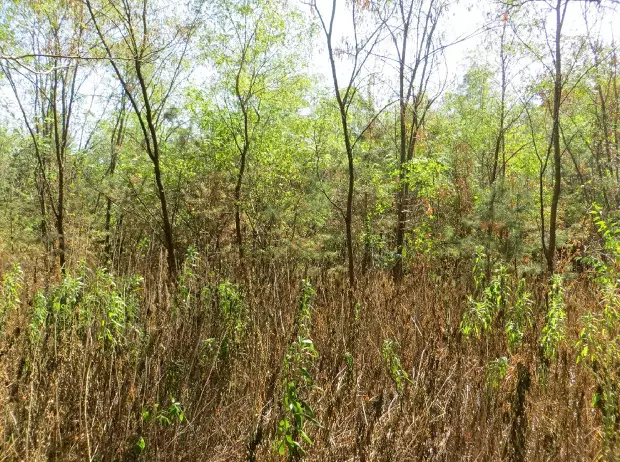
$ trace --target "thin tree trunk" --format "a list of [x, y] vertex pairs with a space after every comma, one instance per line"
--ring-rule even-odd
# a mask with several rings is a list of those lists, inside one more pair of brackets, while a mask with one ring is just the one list
[[562, 0], [557, 0], [556, 11], [555, 63], [554, 95], [553, 110], [553, 124], [552, 135], [554, 166], [554, 181], [549, 226], [549, 241], [546, 255], [548, 272], [553, 274], [555, 267], [556, 234], [557, 224], [557, 213], [561, 189], [561, 159], [560, 136], [560, 109], [562, 94], [562, 78], [561, 55], [561, 34], [564, 15], [568, 1], [567, 0], [562, 9]]
[[[145, 43], [147, 39], [147, 24], [146, 17], [142, 16], [143, 26], [143, 36], [139, 50], [135, 35], [131, 37], [131, 51], [135, 70], [144, 111], [140, 107], [137, 97], [132, 92], [128, 84], [123, 76], [93, 11], [91, 2], [86, 0], [86, 5], [96, 31], [106, 52], [107, 58], [111, 65], [129, 100], [138, 120], [144, 139], [146, 151], [153, 165], [157, 197], [160, 203], [164, 244], [167, 255], [168, 276], [171, 282], [176, 282], [177, 265], [175, 252], [173, 228], [168, 209], [168, 205], [163, 182], [160, 161], [160, 151], [157, 131], [155, 125], [155, 117], [152, 110], [147, 84], [142, 73], [142, 61], [145, 51]], [[130, 26], [130, 33], [134, 34], [133, 30]]]
[[398, 187], [397, 206], [396, 252], [396, 261], [393, 270], [393, 277], [396, 282], [402, 280], [403, 274], [403, 260], [404, 240], [406, 221], [406, 215], [405, 204], [408, 193], [408, 185], [406, 181], [407, 143], [406, 113], [407, 103], [405, 92], [405, 59], [407, 48], [408, 26], [408, 22], [405, 22], [403, 34], [401, 57], [399, 65], [399, 125], [400, 131]]
[[370, 238], [372, 231], [372, 221], [368, 213], [368, 194], [367, 191], [364, 195], [363, 209], [364, 229], [364, 250], [362, 260], [362, 275], [365, 276], [369, 267], [372, 263], [372, 250], [371, 245]]
[[169, 277], [173, 282], [176, 278], [176, 262], [172, 227], [169, 216], [168, 209], [167, 200], [164, 189], [159, 159], [159, 156], [153, 160], [154, 175], [156, 181], [157, 191], [161, 206], [165, 245], [167, 253], [167, 260]]
[[[345, 218], [347, 265], [347, 272], [348, 276], [350, 300], [353, 300], [355, 289], [355, 280], [352, 225], [354, 188], [355, 177], [353, 148], [348, 127], [347, 112], [347, 108], [341, 96], [337, 78], [335, 59], [331, 42], [331, 35], [328, 38], [328, 51], [330, 62], [335, 94], [339, 110], [347, 156], [348, 187], [347, 190], [347, 202], [345, 214]], [[335, 0], [333, 6], [335, 9]]]
[[[412, 159], [415, 151], [419, 129], [423, 126], [426, 114], [431, 104], [431, 100], [425, 101], [432, 64], [432, 48], [434, 35], [442, 8], [435, 0], [428, 2], [399, 0], [397, 4], [400, 23], [398, 28], [390, 30], [399, 61], [399, 118], [398, 187], [396, 197], [396, 260], [392, 271], [393, 279], [398, 282], [402, 279], [404, 273], [403, 266], [407, 217], [407, 203], [409, 195], [409, 185], [407, 181], [407, 165]], [[407, 65], [407, 57], [410, 33], [412, 29], [412, 21], [416, 19], [415, 30], [418, 39], [413, 44], [419, 46], [415, 50], [412, 65]], [[407, 111], [409, 107], [412, 119], [408, 130], [407, 126]], [[417, 4], [417, 11], [414, 15], [414, 8]]]
[[58, 80], [58, 70], [54, 70], [54, 82], [52, 96], [52, 105], [54, 129], [54, 145], [56, 157], [56, 162], [58, 186], [55, 218], [58, 243], [57, 249], [59, 258], [59, 263], [60, 271], [63, 276], [66, 274], [66, 254], [64, 228], [64, 172], [64, 151], [61, 140], [61, 135], [59, 132], [59, 125], [57, 104], [58, 98], [57, 92]]
[[243, 266], [244, 258], [243, 237], [241, 223], [241, 192], [244, 175], [246, 164], [247, 149], [246, 149], [245, 145], [240, 158], [239, 170], [235, 187], [234, 197], [235, 203], [235, 222], [236, 238], [238, 250], [239, 261]]
[[544, 208], [544, 174], [546, 169], [541, 167], [539, 175], [539, 211], [541, 222], [541, 244], [544, 256], [547, 257], [546, 233], [545, 224], [546, 222]]
[[[115, 172], [118, 160], [118, 150], [123, 142], [125, 126], [124, 124], [125, 114], [125, 94], [123, 93], [121, 104], [121, 109], [111, 136], [111, 153], [110, 162], [106, 176], [112, 177]], [[106, 211], [104, 231], [105, 235], [104, 249], [104, 253], [108, 262], [112, 261], [111, 224], [112, 220], [112, 201], [110, 197], [106, 197]]]
[[353, 208], [354, 183], [355, 179], [353, 151], [348, 134], [346, 116], [344, 114], [343, 109], [340, 110], [343, 114], [342, 118], [343, 129], [347, 135], [345, 135], [345, 143], [347, 146], [348, 172], [348, 180], [347, 203], [345, 220], [346, 224], [346, 240], [348, 267], [348, 275], [350, 290], [354, 292], [355, 284], [354, 262], [353, 245], [353, 234], [352, 230]]
[[141, 58], [137, 57], [134, 60], [136, 73], [142, 93], [145, 112], [145, 116], [151, 143], [151, 157], [157, 190], [157, 194], [160, 202], [163, 226], [165, 245], [167, 254], [168, 272], [169, 276], [172, 281], [176, 280], [177, 265], [176, 262], [174, 241], [172, 224], [169, 216], [167, 199], [163, 183], [160, 162], [160, 157], [159, 142], [147, 87], [142, 73], [141, 64]]
[[[614, 101], [613, 127], [612, 131], [614, 135], [615, 155], [615, 177], [619, 187], [620, 185], [620, 129], [619, 125], [620, 117], [620, 96], [617, 83], [618, 79], [617, 69], [618, 61], [617, 54], [614, 52], [612, 59], [614, 64], [612, 77]], [[617, 193], [616, 205], [620, 204], [620, 192]]]
[[[506, 106], [505, 100], [506, 98], [506, 59], [504, 50], [505, 44], [505, 37], [507, 25], [507, 21], [504, 21], [501, 37], [500, 44], [501, 82], [501, 90], [500, 113], [498, 128], [498, 133], [495, 144], [494, 150], [493, 165], [489, 185], [491, 195], [489, 201], [489, 222], [487, 232], [487, 246], [486, 250], [487, 260], [487, 266], [486, 270], [487, 278], [490, 277], [492, 264], [491, 251], [491, 245], [495, 219], [495, 204], [497, 196], [497, 190], [496, 181], [499, 175], [500, 165], [500, 155], [504, 150]], [[505, 173], [505, 156], [502, 156], [502, 179]]]
[[238, 72], [236, 76], [235, 87], [236, 95], [240, 105], [243, 117], [243, 145], [240, 150], [239, 168], [234, 192], [235, 210], [235, 227], [239, 261], [244, 272], [245, 272], [244, 257], [243, 237], [241, 221], [241, 193], [247, 162], [247, 157], [250, 147], [249, 122], [249, 118], [246, 104], [246, 100], [242, 95], [240, 91], [239, 81], [241, 72], [243, 68], [245, 59], [245, 51], [242, 57], [242, 61]]

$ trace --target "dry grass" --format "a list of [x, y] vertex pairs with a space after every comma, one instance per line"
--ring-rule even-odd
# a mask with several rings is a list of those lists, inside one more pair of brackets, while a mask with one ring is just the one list
[[[178, 294], [170, 294], [158, 269], [147, 271], [145, 262], [133, 268], [145, 276], [135, 321], [115, 347], [99, 337], [99, 327], [106, 317], [99, 312], [87, 325], [79, 322], [78, 307], [64, 328], [49, 317], [38, 346], [29, 340], [35, 288], [31, 281], [24, 286], [20, 308], [9, 312], [0, 339], [1, 418], [0, 460], [32, 460], [169, 461], [282, 460], [273, 446], [282, 409], [281, 375], [283, 358], [295, 335], [295, 316], [301, 274], [285, 265], [255, 267], [244, 283], [248, 310], [239, 334], [234, 334], [216, 299], [200, 289], [225, 277], [204, 263], [193, 270], [184, 302]], [[496, 460], [602, 460], [601, 412], [589, 406], [594, 386], [588, 371], [577, 363], [573, 346], [580, 330], [579, 317], [597, 305], [592, 290], [584, 278], [567, 287], [567, 336], [556, 361], [542, 360], [538, 341], [544, 321], [544, 287], [540, 281], [529, 281], [536, 300], [533, 326], [526, 331], [524, 346], [515, 354], [509, 354], [501, 326], [480, 340], [464, 339], [458, 328], [472, 283], [467, 270], [436, 271], [429, 265], [417, 267], [401, 286], [395, 287], [387, 274], [371, 273], [360, 283], [358, 320], [350, 319], [345, 284], [338, 276], [319, 271], [310, 276], [317, 290], [310, 333], [320, 354], [311, 373], [317, 388], [308, 397], [320, 426], [309, 424], [305, 427], [314, 444], [307, 447], [309, 461]], [[382, 343], [387, 339], [397, 342], [400, 361], [410, 380], [399, 392], [382, 356]], [[488, 385], [487, 376], [489, 362], [505, 355], [509, 360], [505, 376], [497, 389]], [[160, 419], [144, 417], [146, 412], [170, 416], [171, 397], [180, 403], [185, 419], [168, 424]], [[140, 453], [135, 447], [142, 437], [147, 447]], [[353, 357], [353, 369], [346, 366], [345, 353]]]

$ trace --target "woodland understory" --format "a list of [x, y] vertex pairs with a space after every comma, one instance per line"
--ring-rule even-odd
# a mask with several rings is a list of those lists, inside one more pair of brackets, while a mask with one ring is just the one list
[[[613, 20], [620, 22], [618, 0], [491, 0], [474, 4], [444, 0], [186, 0], [2, 0], [0, 8], [0, 461], [604, 461], [620, 461], [620, 78]], [[477, 12], [480, 24], [456, 23]]]
[[[598, 287], [583, 276], [566, 284], [563, 297], [566, 316], [562, 343], [550, 357], [540, 345], [547, 321], [545, 279], [533, 277], [526, 282], [537, 289], [530, 296], [532, 310], [518, 347], [508, 341], [506, 331], [516, 299], [510, 299], [478, 341], [463, 335], [461, 321], [469, 309], [467, 294], [475, 291], [469, 266], [455, 262], [415, 263], [404, 281], [395, 286], [391, 275], [375, 271], [360, 281], [359, 304], [351, 314], [345, 280], [322, 270], [305, 271], [291, 263], [255, 262], [248, 268], [247, 287], [218, 282], [225, 277], [214, 263], [195, 258], [184, 267], [180, 284], [173, 292], [165, 282], [165, 260], [155, 251], [132, 260], [132, 274], [145, 274], [145, 278], [118, 277], [83, 266], [59, 284], [50, 284], [44, 297], [28, 267], [20, 281], [20, 298], [3, 320], [2, 359], [3, 457], [8, 460], [281, 460], [277, 446], [284, 437], [281, 421], [287, 421], [310, 440], [290, 432], [310, 460], [612, 460], [617, 452], [617, 421], [608, 418], [619, 409], [602, 401], [617, 393], [617, 370], [593, 372], [584, 361], [578, 362], [582, 316], [600, 311]], [[289, 402], [303, 403], [302, 419], [286, 406]], [[315, 287], [299, 284], [303, 274]]]

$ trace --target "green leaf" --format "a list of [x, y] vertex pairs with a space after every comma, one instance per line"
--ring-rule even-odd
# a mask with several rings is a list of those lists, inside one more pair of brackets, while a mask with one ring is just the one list
[[309, 444], [312, 445], [313, 443], [313, 442], [303, 430], [300, 430], [300, 434], [303, 439]]
[[146, 446], [146, 442], [144, 438], [141, 435], [136, 444], [136, 448], [139, 453], [143, 452], [145, 450]]

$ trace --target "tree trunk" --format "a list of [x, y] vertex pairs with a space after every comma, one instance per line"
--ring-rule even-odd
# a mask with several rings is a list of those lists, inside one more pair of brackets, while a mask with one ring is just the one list
[[[118, 160], [118, 150], [123, 142], [125, 126], [124, 124], [125, 114], [125, 96], [123, 92], [120, 112], [113, 130], [111, 138], [111, 153], [110, 162], [106, 176], [112, 177], [115, 172]], [[112, 241], [111, 237], [112, 233], [111, 229], [112, 215], [112, 201], [108, 196], [106, 199], [106, 211], [104, 233], [105, 233], [104, 252], [106, 258], [109, 264], [112, 260]]]
[[[487, 240], [486, 249], [487, 261], [486, 274], [488, 279], [491, 274], [492, 263], [491, 250], [495, 217], [495, 204], [497, 197], [497, 182], [500, 172], [504, 178], [506, 168], [504, 151], [505, 146], [504, 142], [505, 138], [506, 98], [506, 59], [504, 51], [507, 21], [504, 21], [501, 37], [500, 44], [501, 82], [501, 90], [500, 113], [497, 137], [495, 141], [493, 164], [491, 174], [489, 181], [490, 194], [489, 203], [489, 221], [487, 231]], [[500, 169], [500, 153], [502, 153], [502, 160]]]
[[347, 112], [347, 108], [341, 96], [337, 78], [335, 59], [331, 42], [331, 37], [328, 37], [328, 51], [330, 62], [335, 94], [339, 109], [347, 158], [348, 185], [347, 194], [347, 202], [345, 214], [345, 220], [347, 264], [347, 271], [348, 277], [350, 302], [353, 303], [355, 288], [355, 278], [354, 263], [353, 240], [352, 222], [353, 216], [353, 205], [355, 174], [354, 167], [354, 156], [352, 143], [348, 127]]
[[168, 205], [162, 178], [160, 162], [160, 152], [157, 131], [155, 127], [154, 119], [147, 87], [141, 69], [141, 58], [136, 57], [134, 61], [136, 72], [142, 93], [145, 112], [145, 117], [148, 128], [148, 132], [150, 136], [150, 140], [147, 139], [147, 150], [149, 146], [151, 150], [150, 155], [152, 161], [158, 197], [160, 202], [164, 235], [164, 243], [166, 248], [167, 254], [168, 273], [171, 281], [176, 281], [176, 276], [177, 268], [172, 224], [169, 216]]
[[[133, 93], [123, 75], [98, 22], [90, 1], [86, 0], [86, 5], [95, 29], [106, 52], [107, 57], [130, 103], [137, 118], [142, 132], [147, 153], [152, 163], [155, 178], [156, 192], [160, 203], [163, 233], [164, 233], [164, 244], [167, 254], [168, 277], [172, 283], [176, 282], [177, 264], [176, 260], [172, 222], [169, 215], [167, 200], [163, 183], [160, 161], [160, 153], [157, 130], [155, 126], [155, 116], [152, 109], [148, 86], [142, 72], [142, 61], [146, 52], [145, 45], [147, 38], [147, 19], [143, 16], [143, 34], [142, 41], [139, 47], [133, 29], [129, 26], [130, 41], [129, 39], [131, 56], [138, 83], [140, 97]], [[144, 111], [139, 105], [143, 105]]]
[[244, 261], [244, 257], [243, 236], [241, 224], [241, 193], [247, 161], [247, 157], [250, 147], [249, 118], [246, 103], [247, 100], [243, 97], [240, 91], [239, 82], [240, 75], [245, 57], [245, 53], [242, 58], [241, 66], [236, 76], [235, 89], [236, 95], [240, 105], [243, 117], [243, 146], [239, 149], [240, 153], [239, 168], [234, 192], [235, 210], [235, 227], [239, 261], [243, 271], [245, 272]]
[[407, 143], [406, 112], [406, 102], [404, 90], [404, 76], [405, 68], [404, 53], [406, 52], [407, 36], [407, 29], [406, 27], [403, 39], [403, 56], [401, 59], [399, 70], [399, 97], [400, 101], [399, 112], [400, 143], [399, 148], [399, 165], [397, 205], [396, 253], [396, 261], [393, 270], [393, 277], [395, 281], [401, 281], [403, 274], [403, 254], [406, 219], [406, 215], [405, 204], [408, 193], [408, 189], [406, 181]]
[[235, 187], [234, 197], [235, 205], [235, 222], [236, 238], [238, 250], [239, 261], [242, 266], [244, 263], [244, 258], [243, 237], [241, 225], [241, 192], [246, 164], [247, 150], [245, 145], [240, 158], [239, 170]]
[[168, 274], [173, 282], [176, 278], [176, 263], [172, 225], [169, 217], [167, 200], [164, 189], [159, 160], [159, 156], [153, 160], [154, 173], [157, 187], [158, 196], [160, 201], [163, 221], [163, 227], [165, 243], [167, 254]]
[[554, 169], [554, 176], [553, 191], [550, 215], [549, 228], [549, 238], [546, 256], [548, 273], [553, 273], [555, 268], [556, 233], [557, 225], [557, 213], [561, 189], [561, 159], [560, 136], [560, 109], [562, 94], [562, 83], [561, 50], [560, 43], [562, 26], [567, 3], [564, 4], [564, 8], [562, 10], [562, 0], [557, 0], [556, 13], [555, 61], [554, 97], [553, 106], [553, 127], [552, 134]]

